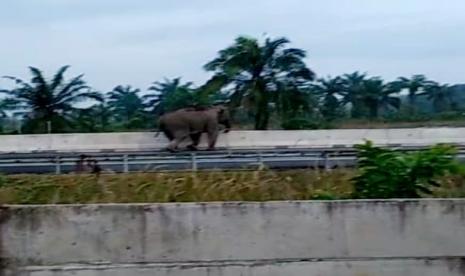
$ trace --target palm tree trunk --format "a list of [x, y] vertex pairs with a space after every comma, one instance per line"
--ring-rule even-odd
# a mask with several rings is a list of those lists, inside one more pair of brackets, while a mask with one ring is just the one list
[[255, 119], [255, 130], [266, 130], [268, 126], [270, 114], [269, 113], [268, 103], [266, 101], [262, 101], [259, 105]]
[[416, 91], [412, 91], [414, 92], [410, 92], [409, 96], [408, 94], [409, 108], [409, 113], [412, 115], [416, 113]]
[[361, 102], [359, 101], [353, 101], [352, 104], [351, 113], [351, 117], [355, 119], [362, 118], [363, 116], [363, 107]]
[[261, 124], [262, 119], [261, 118], [262, 114], [259, 112], [258, 111], [255, 117], [255, 121], [254, 128], [256, 130], [260, 130]]
[[439, 113], [444, 112], [447, 108], [447, 103], [444, 98], [441, 97], [433, 100], [433, 106], [435, 113]]
[[268, 110], [258, 113], [261, 115], [257, 117], [255, 124], [255, 129], [258, 130], [267, 130], [269, 121], [269, 112]]
[[371, 103], [369, 107], [369, 109], [370, 115], [369, 115], [371, 119], [375, 119], [378, 118], [378, 109], [379, 111], [378, 104], [376, 103]]
[[266, 130], [268, 126], [270, 114], [269, 109], [269, 101], [266, 89], [265, 88], [260, 82], [257, 82], [257, 83], [256, 87], [258, 96], [257, 107], [257, 112], [255, 120], [255, 129], [258, 130]]

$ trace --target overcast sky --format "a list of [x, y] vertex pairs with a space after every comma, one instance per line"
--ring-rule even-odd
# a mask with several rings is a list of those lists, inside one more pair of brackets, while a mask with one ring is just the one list
[[[119, 84], [130, 84], [145, 90], [153, 81], [180, 76], [199, 85], [210, 76], [201, 67], [215, 56], [217, 51], [231, 44], [234, 38], [241, 34], [260, 37], [265, 33], [272, 37], [285, 36], [291, 40], [291, 46], [306, 49], [308, 56], [307, 63], [319, 76], [334, 75], [360, 70], [389, 79], [421, 73], [437, 81], [451, 83], [465, 83], [465, 0], [319, 0], [164, 0], [2, 0], [0, 12], [0, 75], [28, 76], [27, 66], [38, 66], [48, 74], [53, 74], [61, 65], [72, 64], [69, 76], [84, 73], [87, 81], [98, 90], [107, 91]], [[0, 80], [0, 86], [8, 85], [6, 80]]]

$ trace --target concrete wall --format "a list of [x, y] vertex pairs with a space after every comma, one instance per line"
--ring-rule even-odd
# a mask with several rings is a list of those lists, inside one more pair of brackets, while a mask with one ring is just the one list
[[253, 203], [212, 203], [113, 205], [23, 206], [5, 206], [0, 211], [0, 255], [2, 259], [3, 269], [0, 275], [41, 276], [56, 275], [95, 276], [202, 275], [286, 276], [309, 275], [353, 276], [388, 275], [416, 276], [465, 275], [465, 200], [395, 200], [389, 201], [279, 202]]
[[[227, 134], [221, 134], [217, 143], [217, 147], [238, 148], [276, 147], [280, 146], [295, 147], [330, 147], [336, 145], [344, 145], [351, 146], [358, 143], [362, 143], [366, 138], [380, 145], [393, 144], [416, 145], [427, 145], [439, 143], [465, 143], [465, 128], [414, 128], [412, 129], [356, 129], [301, 131], [233, 131]], [[156, 138], [154, 133], [94, 133], [89, 134], [21, 135], [6, 135], [0, 136], [0, 152], [24, 152], [50, 150], [63, 151], [127, 150], [159, 149], [167, 146], [167, 141], [162, 133]], [[205, 136], [201, 146], [206, 147]]]

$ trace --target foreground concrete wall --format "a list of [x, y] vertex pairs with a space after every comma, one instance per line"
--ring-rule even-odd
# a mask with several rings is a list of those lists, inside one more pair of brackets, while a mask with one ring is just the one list
[[31, 276], [64, 275], [90, 276], [123, 275], [248, 275], [252, 276], [279, 275], [423, 275], [465, 275], [465, 200], [408, 200], [404, 201], [358, 201], [235, 203], [127, 205], [15, 206], [6, 206], [1, 210], [0, 247], [4, 275], [26, 275]]
[[[379, 145], [397, 144], [412, 145], [429, 145], [439, 143], [465, 143], [465, 128], [412, 128], [410, 129], [358, 129], [299, 131], [232, 131], [227, 134], [221, 134], [217, 143], [217, 147], [236, 148], [255, 148], [284, 146], [289, 147], [330, 147], [336, 145], [342, 145], [351, 146], [358, 143], [363, 143], [364, 139], [368, 139]], [[0, 135], [0, 152], [23, 152], [52, 150], [61, 151], [136, 150], [165, 148], [167, 141], [163, 134], [155, 138], [153, 133], [111, 133], [32, 135]], [[207, 145], [203, 136], [202, 147]]]

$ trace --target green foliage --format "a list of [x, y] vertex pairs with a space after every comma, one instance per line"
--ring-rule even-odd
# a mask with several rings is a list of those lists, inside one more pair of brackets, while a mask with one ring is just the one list
[[371, 119], [375, 119], [379, 117], [380, 113], [387, 113], [392, 109], [396, 110], [400, 109], [401, 101], [396, 95], [400, 90], [400, 86], [393, 83], [386, 83], [379, 77], [366, 78], [366, 74], [354, 73], [344, 75], [341, 82], [342, 88], [341, 96], [343, 97], [342, 102], [346, 104], [351, 103], [351, 114], [352, 118], [357, 118], [366, 117]]
[[4, 176], [6, 175], [0, 174], [0, 188], [5, 187], [7, 184], [7, 178]]
[[1, 99], [0, 102], [0, 118], [6, 118], [7, 116], [6, 110], [7, 111], [15, 110], [18, 104], [18, 102], [16, 99], [12, 98], [8, 98], [4, 99]]
[[340, 199], [339, 197], [329, 192], [325, 192], [323, 191], [321, 192], [316, 192], [311, 199], [314, 200], [336, 200]]
[[51, 122], [51, 132], [61, 132], [66, 130], [70, 123], [70, 116], [75, 109], [74, 104], [88, 99], [101, 100], [102, 96], [98, 93], [92, 92], [90, 88], [83, 79], [83, 74], [73, 78], [69, 81], [65, 81], [64, 74], [70, 66], [62, 66], [51, 80], [47, 80], [41, 71], [34, 67], [29, 67], [32, 77], [29, 83], [17, 78], [8, 76], [4, 78], [13, 80], [17, 86], [10, 90], [0, 90], [8, 95], [7, 101], [16, 103], [16, 108], [26, 110], [25, 123], [26, 132], [42, 133], [47, 131], [47, 122]]
[[73, 129], [79, 132], [100, 132], [111, 131], [115, 128], [114, 124], [112, 127], [111, 121], [115, 115], [108, 105], [105, 103], [100, 103], [84, 109], [79, 109], [74, 112], [73, 119]]
[[392, 84], [401, 89], [408, 89], [408, 103], [409, 113], [412, 114], [416, 113], [417, 108], [416, 104], [417, 96], [424, 92], [426, 87], [434, 83], [426, 79], [425, 75], [413, 75], [410, 79], [405, 77], [400, 77]]
[[434, 111], [437, 113], [440, 113], [445, 111], [449, 108], [450, 108], [452, 104], [452, 100], [450, 96], [451, 91], [449, 85], [445, 84], [442, 85], [437, 83], [433, 83], [426, 87], [425, 88], [425, 92], [421, 94], [426, 96], [428, 100], [432, 103]]
[[352, 118], [360, 118], [366, 116], [367, 112], [367, 108], [366, 103], [363, 102], [361, 98], [362, 96], [362, 85], [365, 80], [367, 76], [366, 73], [360, 73], [357, 71], [350, 74], [344, 74], [342, 77], [342, 83], [343, 87], [342, 94], [342, 100], [344, 105], [348, 104], [352, 105], [350, 109]]
[[148, 89], [153, 92], [142, 97], [145, 102], [145, 106], [150, 110], [152, 114], [159, 115], [190, 106], [195, 105], [196, 101], [196, 96], [191, 82], [182, 83], [181, 78], [176, 78], [172, 79], [166, 79], [162, 82], [154, 82], [152, 86]]
[[329, 125], [316, 119], [308, 118], [296, 117], [298, 118], [294, 118], [288, 119], [283, 121], [281, 127], [285, 130], [296, 130], [315, 129], [320, 129], [325, 128]]
[[[118, 173], [106, 173], [99, 176], [88, 174], [49, 175], [45, 174], [35, 175], [0, 175], [0, 203], [5, 204], [81, 204], [104, 203], [126, 203], [183, 202], [236, 201], [304, 200], [339, 200], [352, 198], [353, 188], [350, 180], [355, 174], [355, 170], [345, 169], [338, 169], [326, 171], [304, 169], [296, 170], [270, 170], [262, 169], [254, 171], [209, 171], [187, 172], [154, 172], [124, 174]], [[441, 188], [434, 191], [433, 198], [465, 198], [465, 176], [455, 175], [441, 178]]]
[[[306, 65], [304, 61], [306, 54], [304, 50], [293, 48], [285, 48], [291, 42], [285, 38], [272, 39], [268, 38], [262, 43], [253, 38], [241, 36], [235, 39], [234, 44], [220, 51], [217, 57], [203, 67], [208, 71], [215, 72], [209, 83], [213, 86], [229, 89], [231, 102], [233, 106], [243, 105], [254, 113], [255, 121], [255, 129], [262, 130], [267, 129], [271, 115], [270, 104], [274, 102], [280, 105], [284, 104], [283, 99], [291, 98], [276, 96], [285, 93], [295, 97], [298, 93], [288, 93], [292, 91], [301, 90], [302, 86], [314, 79], [314, 74]], [[295, 104], [291, 104], [291, 108], [301, 108]]]
[[315, 110], [318, 104], [315, 95], [312, 94], [310, 86], [304, 85], [300, 86], [296, 86], [291, 83], [283, 83], [280, 87], [280, 92], [276, 94], [273, 100], [275, 109], [282, 122], [283, 128], [287, 129], [286, 127], [289, 123], [294, 124], [300, 121], [299, 125], [302, 126], [296, 129], [306, 129], [305, 125], [308, 125], [309, 129], [313, 128], [312, 125], [316, 119], [311, 117], [315, 117]]
[[275, 171], [262, 168], [255, 171], [210, 171], [188, 172], [172, 172], [166, 173], [158, 172], [120, 174], [103, 174], [98, 177], [88, 174], [70, 175], [5, 175], [4, 185], [0, 184], [0, 202], [7, 204], [58, 204], [93, 203], [182, 202], [217, 201], [259, 201], [282, 200], [306, 200], [317, 199], [322, 200], [341, 199], [349, 196], [352, 188], [347, 180], [353, 173], [348, 170], [341, 170], [330, 172], [324, 172], [316, 170], [303, 170]]
[[115, 87], [112, 91], [108, 93], [108, 106], [113, 113], [116, 120], [119, 123], [126, 129], [137, 129], [144, 128], [145, 118], [144, 105], [142, 99], [138, 94], [141, 90], [132, 88], [130, 85], [124, 86], [119, 86]]
[[320, 112], [323, 117], [328, 121], [332, 121], [344, 115], [344, 111], [343, 107], [345, 103], [339, 99], [342, 98], [344, 91], [344, 81], [341, 77], [337, 77], [333, 78], [330, 77], [326, 78], [318, 79], [317, 83], [312, 85], [311, 88], [312, 91], [318, 99]]
[[355, 187], [354, 196], [358, 198], [417, 198], [423, 195], [428, 195], [432, 194], [432, 188], [439, 187], [438, 178], [450, 173], [458, 173], [462, 171], [462, 168], [454, 158], [456, 152], [454, 147], [445, 145], [438, 145], [426, 150], [407, 153], [373, 146], [372, 142], [368, 141], [365, 144], [357, 145], [359, 174], [352, 179]]
[[[284, 37], [259, 39], [240, 35], [227, 47], [219, 51], [214, 59], [204, 65], [204, 69], [213, 74], [208, 81], [197, 86], [190, 82], [182, 81], [181, 77], [153, 82], [147, 94], [131, 87], [118, 85], [114, 90], [103, 95], [92, 90], [83, 79], [83, 74], [66, 81], [64, 75], [70, 66], [62, 66], [55, 75], [48, 80], [38, 68], [29, 67], [32, 78], [27, 82], [15, 77], [5, 77], [14, 81], [15, 87], [11, 89], [0, 89], [0, 93], [8, 94], [5, 99], [0, 100], [0, 133], [45, 133], [50, 125], [52, 132], [87, 132], [141, 130], [154, 128], [156, 117], [165, 113], [190, 106], [208, 106], [218, 102], [228, 103], [232, 117], [237, 118], [237, 128], [253, 127], [261, 131], [268, 128], [301, 129], [329, 128], [329, 124], [346, 126], [354, 122], [385, 123], [411, 122], [421, 126], [424, 122], [441, 120], [455, 125], [465, 117], [465, 84], [448, 85], [435, 82], [422, 75], [398, 78], [391, 82], [358, 71], [339, 76], [314, 79], [316, 75], [306, 64], [306, 50], [288, 47], [291, 41]], [[82, 109], [77, 107], [78, 102], [93, 100], [98, 100], [92, 107]]]

